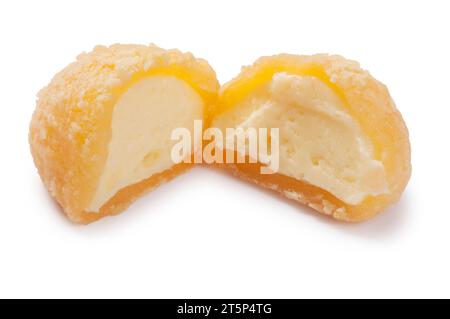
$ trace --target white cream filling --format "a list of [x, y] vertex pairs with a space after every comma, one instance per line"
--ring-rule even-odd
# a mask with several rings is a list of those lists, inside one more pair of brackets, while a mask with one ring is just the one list
[[373, 158], [373, 147], [370, 140], [366, 137], [357, 121], [348, 113], [342, 102], [332, 89], [317, 78], [309, 76], [288, 75], [284, 73], [277, 73], [269, 84], [259, 89], [235, 107], [217, 118], [213, 125], [221, 128], [232, 127], [279, 128], [279, 173], [317, 186], [329, 192], [347, 204], [356, 205], [370, 195], [379, 195], [387, 192], [388, 188], [383, 164]]
[[134, 184], [172, 167], [173, 163], [170, 155], [172, 147], [176, 141], [170, 139], [173, 128], [184, 127], [193, 131], [194, 120], [203, 118], [203, 102], [200, 96], [185, 82], [172, 76], [155, 75], [145, 78], [132, 86], [124, 93], [114, 107], [111, 126], [112, 130], [112, 136], [108, 148], [108, 156], [94, 196], [86, 211], [96, 212], [122, 188]]

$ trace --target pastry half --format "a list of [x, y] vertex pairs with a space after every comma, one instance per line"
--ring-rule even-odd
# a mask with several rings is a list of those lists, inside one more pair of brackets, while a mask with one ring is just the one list
[[114, 45], [109, 47], [98, 46], [90, 53], [82, 54], [71, 64], [55, 76], [49, 85], [40, 91], [35, 111], [30, 124], [29, 140], [34, 161], [45, 185], [72, 221], [80, 223], [89, 223], [107, 215], [114, 215], [124, 210], [133, 201], [145, 192], [170, 179], [189, 168], [190, 164], [174, 164], [169, 154], [175, 141], [171, 141], [171, 130], [181, 127], [192, 129], [194, 120], [207, 120], [211, 105], [215, 103], [219, 86], [214, 72], [207, 62], [192, 55], [175, 50], [165, 50], [153, 45]]
[[407, 128], [385, 86], [359, 67], [358, 63], [336, 56], [324, 55], [302, 56], [283, 54], [261, 58], [249, 67], [245, 67], [239, 75], [221, 88], [219, 95], [219, 103], [212, 125], [224, 131], [228, 128], [279, 128], [279, 167], [271, 174], [261, 174], [261, 167], [268, 164], [260, 161], [256, 163], [229, 163], [224, 166], [238, 176], [278, 192], [286, 197], [307, 205], [321, 213], [346, 221], [362, 221], [375, 215], [397, 200], [403, 191], [410, 177], [410, 147]]

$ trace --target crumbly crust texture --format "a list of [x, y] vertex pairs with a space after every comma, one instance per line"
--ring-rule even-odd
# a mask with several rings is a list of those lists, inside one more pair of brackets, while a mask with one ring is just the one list
[[72, 221], [80, 223], [89, 223], [104, 216], [117, 214], [126, 208], [133, 201], [146, 191], [190, 168], [184, 164], [176, 165], [172, 169], [130, 186], [120, 191], [102, 207], [99, 213], [85, 212], [84, 208], [92, 198], [107, 155], [107, 148], [111, 135], [111, 121], [113, 107], [120, 96], [134, 83], [147, 76], [155, 74], [173, 75], [185, 81], [197, 91], [204, 100], [206, 117], [211, 113], [210, 106], [214, 105], [219, 87], [215, 73], [205, 60], [195, 58], [191, 53], [183, 53], [177, 50], [165, 50], [153, 45], [123, 45], [118, 44], [107, 47], [97, 46], [92, 52], [80, 54], [76, 61], [65, 68], [54, 77], [50, 83], [38, 93], [37, 106], [30, 123], [29, 140], [31, 151], [35, 164], [46, 187]]
[[377, 196], [370, 196], [358, 205], [348, 205], [327, 192], [314, 186], [279, 174], [271, 175], [260, 175], [255, 165], [244, 165], [234, 164], [226, 166], [233, 174], [264, 187], [277, 191], [286, 197], [305, 204], [322, 213], [344, 221], [360, 221], [368, 219], [382, 211], [389, 205], [398, 200], [406, 186], [411, 174], [411, 152], [407, 128], [385, 85], [373, 78], [368, 71], [361, 69], [358, 63], [339, 56], [322, 54], [309, 56], [302, 56], [286, 54], [260, 58], [251, 66], [243, 68], [240, 74], [221, 88], [219, 95], [218, 114], [233, 107], [240, 100], [278, 72], [284, 72], [301, 75], [306, 70], [314, 69], [318, 76], [328, 82], [343, 100], [349, 112], [360, 124], [363, 130], [373, 143], [375, 158], [383, 162], [389, 187], [389, 193]]

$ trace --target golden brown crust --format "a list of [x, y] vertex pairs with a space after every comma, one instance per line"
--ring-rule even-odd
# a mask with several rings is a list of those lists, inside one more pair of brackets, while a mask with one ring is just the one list
[[122, 189], [104, 205], [101, 208], [99, 212], [89, 212], [83, 211], [76, 215], [70, 216], [72, 220], [79, 223], [88, 224], [107, 216], [117, 215], [126, 209], [138, 198], [162, 184], [170, 180], [192, 168], [192, 164], [185, 164], [181, 163], [174, 166], [170, 169], [158, 174], [153, 175], [146, 179], [135, 184], [126, 187]]
[[325, 191], [280, 175], [269, 177], [255, 173], [251, 165], [231, 165], [227, 168], [233, 171], [236, 175], [281, 193], [285, 196], [308, 205], [320, 212], [344, 221], [360, 221], [370, 218], [386, 208], [390, 204], [397, 201], [406, 186], [411, 173], [410, 154], [410, 146], [407, 128], [386, 87], [374, 78], [366, 71], [360, 68], [358, 63], [338, 56], [323, 55], [303, 56], [281, 54], [276, 56], [264, 57], [257, 60], [252, 66], [243, 68], [241, 74], [223, 86], [219, 95], [218, 114], [229, 109], [264, 82], [269, 80], [277, 72], [297, 73], [308, 72], [314, 73], [323, 80], [328, 82], [343, 100], [350, 114], [355, 117], [374, 145], [375, 158], [379, 160], [384, 164], [389, 188], [388, 194], [368, 198], [358, 205], [348, 205]]
[[[80, 54], [76, 61], [65, 68], [53, 78], [49, 85], [39, 92], [37, 106], [30, 123], [29, 140], [34, 162], [45, 185], [72, 221], [85, 223], [98, 219], [83, 210], [92, 197], [107, 155], [107, 147], [111, 134], [110, 126], [113, 106], [122, 93], [131, 85], [143, 77], [153, 74], [169, 74], [180, 78], [192, 86], [203, 98], [207, 107], [214, 104], [219, 85], [214, 72], [207, 62], [196, 58], [191, 53], [182, 53], [177, 50], [165, 50], [155, 46], [131, 45], [116, 45], [108, 47], [98, 46], [92, 52]], [[110, 202], [114, 204], [104, 206], [96, 217], [117, 213], [126, 207], [143, 191], [142, 187], [149, 188], [181, 171], [176, 168], [162, 176], [153, 178], [151, 183], [144, 181], [133, 186], [126, 192], [119, 192]]]

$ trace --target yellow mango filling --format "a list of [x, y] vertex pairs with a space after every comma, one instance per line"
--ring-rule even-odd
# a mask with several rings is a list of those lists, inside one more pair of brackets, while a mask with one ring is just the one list
[[122, 95], [114, 106], [111, 124], [111, 139], [108, 146], [108, 155], [95, 194], [85, 211], [98, 212], [102, 206], [120, 190], [125, 187], [136, 183], [169, 169], [174, 165], [171, 159], [171, 150], [175, 142], [170, 139], [173, 128], [184, 127], [192, 131], [194, 120], [203, 120], [204, 103], [199, 94], [183, 80], [171, 75], [152, 75], [139, 80], [130, 87]]
[[388, 186], [383, 163], [376, 159], [374, 147], [355, 118], [348, 112], [342, 95], [330, 80], [312, 66], [301, 70], [295, 70], [297, 75], [291, 75], [284, 71], [262, 73], [252, 82], [236, 84], [224, 89], [221, 108], [212, 125], [224, 129], [228, 127], [257, 128], [279, 128], [279, 173], [313, 185], [325, 190], [349, 205], [357, 205], [367, 197], [388, 193]]

